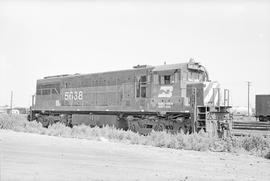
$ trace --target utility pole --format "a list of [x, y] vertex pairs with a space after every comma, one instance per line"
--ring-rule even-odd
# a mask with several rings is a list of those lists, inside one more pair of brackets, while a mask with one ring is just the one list
[[250, 98], [249, 100], [250, 96], [250, 86], [251, 82], [249, 81], [247, 81], [248, 89], [248, 118], [250, 115], [250, 111], [249, 113], [250, 109]]
[[11, 95], [10, 104], [10, 114], [12, 114], [12, 110], [13, 102], [13, 91], [11, 91]]

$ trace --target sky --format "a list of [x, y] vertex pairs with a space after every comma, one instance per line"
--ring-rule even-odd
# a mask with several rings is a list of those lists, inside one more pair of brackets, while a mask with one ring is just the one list
[[9, 1], [1, 0], [0, 5], [0, 106], [9, 105], [11, 91], [13, 91], [13, 105], [29, 107], [31, 103], [31, 97], [35, 92], [36, 80], [50, 75], [82, 73], [104, 72], [114, 70], [128, 69], [137, 64], [159, 65], [165, 63], [170, 64], [187, 62], [191, 57], [201, 63], [207, 68], [211, 80], [219, 81], [223, 87], [230, 89], [231, 95], [231, 105], [236, 106], [247, 106], [247, 81], [251, 81], [250, 95], [251, 107], [255, 106], [255, 94], [270, 94], [270, 1], [254, 1], [250, 0], [244, 1], [239, 0], [233, 1], [210, 0], [202, 1], [197, 0], [191, 1], [186, 0], [174, 1], [153, 1], [149, 0], [143, 1], [84, 1], [60, 0], [54, 1], [50, 0], [38, 1]]

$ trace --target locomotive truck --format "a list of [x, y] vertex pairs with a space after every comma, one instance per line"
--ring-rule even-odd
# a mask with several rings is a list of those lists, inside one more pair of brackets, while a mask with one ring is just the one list
[[159, 131], [168, 131], [174, 133], [178, 132], [189, 133], [204, 130], [214, 135], [219, 133], [223, 128], [229, 129], [231, 120], [229, 112], [229, 89], [221, 89], [219, 82], [214, 81], [210, 81], [208, 72], [204, 66], [192, 59], [188, 62], [175, 64], [166, 64], [157, 66], [141, 65], [134, 66], [132, 69], [99, 73], [48, 76], [36, 81], [36, 93], [33, 97], [32, 104], [28, 118], [30, 121], [35, 120], [41, 123], [45, 127], [57, 122], [70, 126], [81, 124], [85, 124], [91, 126], [100, 126], [108, 124], [125, 130], [129, 129], [142, 134], [149, 134], [152, 130]]

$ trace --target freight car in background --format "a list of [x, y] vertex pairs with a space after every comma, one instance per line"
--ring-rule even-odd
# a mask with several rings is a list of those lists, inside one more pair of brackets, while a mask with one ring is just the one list
[[259, 118], [259, 121], [270, 121], [270, 95], [256, 95], [255, 106], [256, 110], [256, 118]]
[[135, 66], [133, 69], [99, 73], [49, 76], [37, 81], [36, 92], [29, 116], [29, 120], [36, 120], [41, 123], [46, 127], [56, 122], [61, 122], [70, 126], [80, 124], [84, 124], [92, 126], [113, 125], [118, 128], [127, 129], [143, 134], [147, 134], [153, 130], [160, 131], [166, 130], [174, 133], [180, 131], [187, 133], [202, 130], [215, 134], [230, 122], [229, 110], [229, 91], [226, 89], [221, 89], [219, 83], [215, 81], [210, 81], [208, 73], [205, 67], [191, 59], [188, 63], [184, 63], [155, 66], [141, 65]]

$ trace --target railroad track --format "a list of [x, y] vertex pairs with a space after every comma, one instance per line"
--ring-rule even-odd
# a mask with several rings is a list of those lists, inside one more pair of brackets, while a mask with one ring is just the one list
[[252, 135], [257, 134], [257, 135], [270, 136], [270, 122], [266, 122], [252, 121], [244, 121], [246, 122], [240, 121], [234, 121], [233, 123], [232, 130], [232, 134], [236, 136]]

